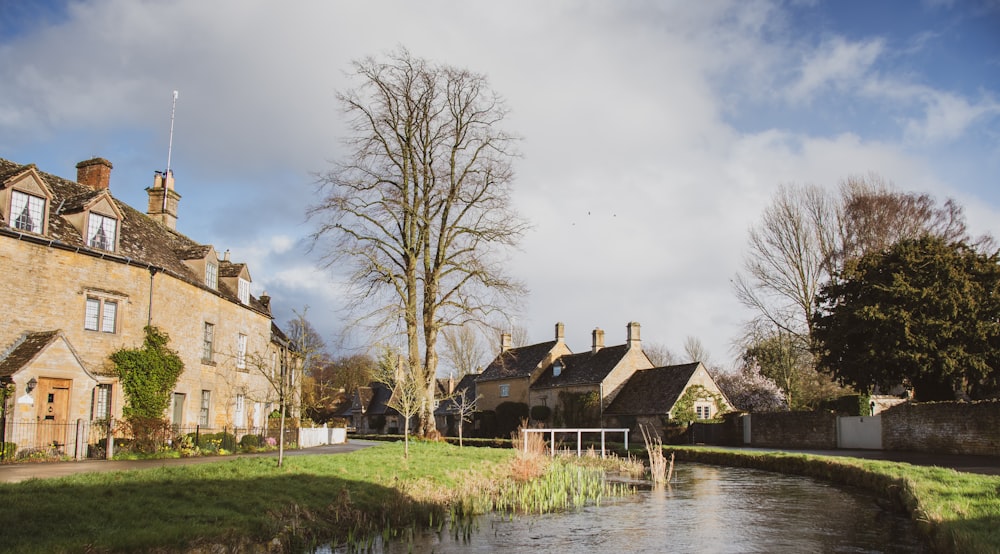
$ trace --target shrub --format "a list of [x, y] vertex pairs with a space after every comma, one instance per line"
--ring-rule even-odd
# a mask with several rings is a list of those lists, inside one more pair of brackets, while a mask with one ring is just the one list
[[261, 437], [257, 435], [248, 434], [241, 437], [239, 445], [241, 450], [251, 452], [255, 450], [260, 448], [261, 442]]
[[507, 437], [516, 430], [520, 425], [522, 420], [527, 419], [529, 415], [529, 410], [527, 404], [518, 402], [504, 402], [497, 406], [496, 413], [496, 431], [499, 436]]
[[539, 421], [548, 421], [551, 416], [552, 410], [548, 406], [542, 405], [537, 405], [531, 407], [530, 411], [531, 419]]

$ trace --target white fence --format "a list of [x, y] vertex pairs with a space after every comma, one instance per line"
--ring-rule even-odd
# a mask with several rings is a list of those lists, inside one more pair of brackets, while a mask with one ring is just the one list
[[298, 447], [303, 448], [334, 444], [341, 444], [346, 442], [346, 429], [342, 427], [337, 427], [327, 428], [326, 426], [317, 428], [300, 428], [299, 432]]

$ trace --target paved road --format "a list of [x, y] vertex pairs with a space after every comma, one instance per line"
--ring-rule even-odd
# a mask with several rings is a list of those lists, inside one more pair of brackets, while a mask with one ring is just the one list
[[[245, 454], [222, 457], [213, 456], [154, 460], [120, 461], [93, 460], [62, 462], [6, 464], [0, 465], [0, 482], [14, 483], [35, 478], [47, 478], [58, 477], [80, 473], [95, 472], [121, 471], [179, 465], [186, 465], [224, 461], [236, 457], [277, 457], [277, 452]], [[306, 449], [285, 451], [285, 456], [319, 455], [351, 452], [378, 443], [361, 440], [352, 440], [347, 443], [315, 447]]]

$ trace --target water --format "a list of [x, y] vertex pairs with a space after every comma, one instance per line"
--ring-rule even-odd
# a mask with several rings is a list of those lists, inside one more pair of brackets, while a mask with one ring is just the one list
[[670, 487], [641, 492], [631, 497], [607, 500], [600, 506], [591, 506], [577, 512], [506, 518], [494, 513], [478, 519], [478, 528], [468, 541], [454, 540], [446, 527], [440, 536], [429, 531], [409, 541], [397, 541], [378, 551], [387, 552], [485, 553], [598, 552], [616, 554], [639, 552], [746, 552], [833, 552], [838, 553], [927, 552], [926, 548], [917, 540], [915, 526], [905, 516], [881, 510], [874, 497], [861, 491], [841, 489], [820, 481], [753, 470], [686, 464], [677, 467]]

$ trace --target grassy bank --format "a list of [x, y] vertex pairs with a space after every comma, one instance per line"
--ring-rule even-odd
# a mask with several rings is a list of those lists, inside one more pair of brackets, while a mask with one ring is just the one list
[[666, 447], [666, 451], [674, 451], [678, 460], [760, 469], [827, 480], [840, 485], [856, 486], [873, 492], [881, 499], [907, 512], [927, 536], [932, 547], [941, 552], [1000, 553], [1000, 477], [965, 473], [943, 468], [915, 466], [909, 464], [852, 458], [773, 452], [755, 452], [693, 447]]
[[269, 457], [240, 458], [210, 463], [121, 472], [83, 474], [62, 478], [0, 485], [0, 552], [212, 551], [221, 545], [227, 551], [299, 552], [311, 545], [331, 542], [364, 545], [374, 537], [401, 541], [411, 529], [441, 528], [446, 517], [460, 518], [495, 509], [518, 512], [535, 512], [565, 509], [600, 500], [603, 495], [627, 493], [603, 485], [602, 469], [577, 467], [572, 472], [545, 456], [527, 457], [511, 449], [461, 448], [441, 443], [411, 442], [409, 459], [403, 459], [403, 443], [388, 443], [346, 454], [288, 457], [282, 469]]
[[409, 460], [403, 460], [403, 444], [381, 445], [348, 454], [288, 457], [283, 468], [277, 468], [273, 457], [241, 458], [202, 464], [123, 472], [84, 474], [69, 477], [0, 485], [0, 550], [15, 552], [55, 552], [163, 550], [184, 550], [217, 544], [252, 549], [255, 545], [271, 543], [294, 547], [386, 529], [404, 529], [415, 524], [423, 525], [444, 513], [445, 491], [461, 487], [463, 481], [504, 473], [515, 453], [511, 450], [463, 449], [440, 444], [414, 443]]

